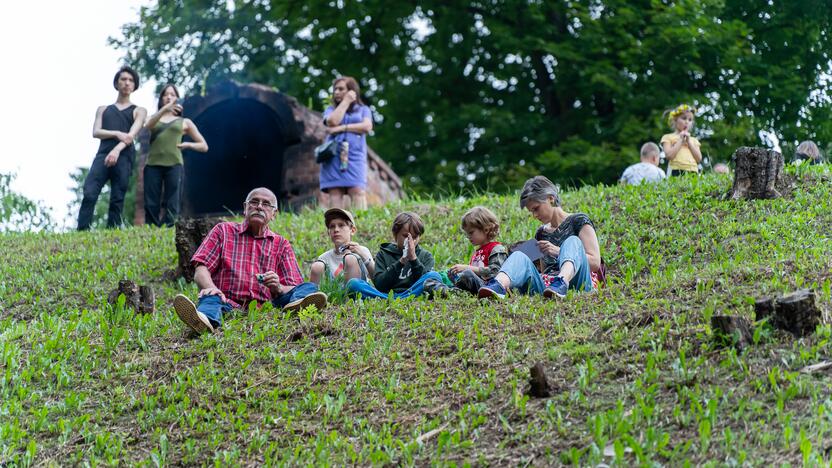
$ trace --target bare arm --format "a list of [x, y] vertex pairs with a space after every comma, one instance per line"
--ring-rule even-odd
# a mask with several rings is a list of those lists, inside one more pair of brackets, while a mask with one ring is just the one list
[[194, 280], [199, 287], [200, 288], [199, 297], [207, 295], [219, 295], [223, 302], [227, 302], [225, 295], [217, 288], [213, 281], [209, 269], [204, 265], [201, 264], [196, 266], [194, 276]]
[[668, 142], [663, 143], [662, 146], [668, 160], [673, 160], [676, 156], [678, 152], [684, 144], [683, 139], [679, 138], [676, 143], [672, 145]]
[[688, 146], [696, 162], [699, 163], [702, 161], [702, 156], [700, 148], [697, 141], [696, 143], [689, 139]]
[[595, 230], [591, 225], [587, 224], [581, 228], [579, 235], [586, 253], [591, 272], [596, 272], [600, 269], [601, 265], [600, 249]]
[[330, 129], [329, 133], [334, 133], [349, 132], [359, 134], [366, 134], [372, 131], [373, 127], [373, 123], [369, 117], [364, 119], [359, 123], [347, 124], [335, 126]]
[[352, 103], [346, 99], [343, 99], [339, 104], [327, 118], [324, 122], [325, 125], [329, 127], [334, 127], [340, 125], [345, 115], [347, 110]]
[[142, 107], [137, 107], [133, 113], [134, 121], [128, 133], [130, 137], [131, 141], [136, 138], [137, 135], [142, 128], [144, 124], [147, 115], [147, 111]]
[[[161, 108], [155, 113], [150, 116], [147, 120], [144, 126], [149, 130], [153, 129], [158, 123], [163, 115], [173, 110], [175, 106], [178, 106], [175, 101], [166, 105]], [[179, 106], [180, 110], [181, 113], [181, 106]]]
[[189, 149], [200, 152], [207, 152], [209, 148], [206, 141], [199, 131], [196, 125], [189, 119], [184, 120], [183, 130], [194, 142], [185, 142], [178, 145], [179, 149]]

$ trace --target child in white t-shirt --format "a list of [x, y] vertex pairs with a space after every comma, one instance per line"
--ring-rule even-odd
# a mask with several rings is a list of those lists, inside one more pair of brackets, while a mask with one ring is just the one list
[[373, 275], [375, 266], [373, 257], [369, 249], [352, 241], [352, 237], [357, 231], [353, 215], [349, 211], [337, 208], [332, 208], [325, 212], [324, 219], [328, 234], [335, 247], [320, 255], [312, 264], [310, 275], [310, 281], [319, 285], [325, 274], [329, 279], [344, 282], [354, 278], [365, 280]]

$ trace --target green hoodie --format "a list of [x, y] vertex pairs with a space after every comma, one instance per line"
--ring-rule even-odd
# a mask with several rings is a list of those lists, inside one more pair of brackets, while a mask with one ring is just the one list
[[434, 263], [434, 259], [430, 253], [416, 245], [416, 260], [410, 261], [403, 264], [399, 261], [404, 253], [395, 243], [383, 243], [375, 257], [375, 272], [373, 280], [375, 288], [383, 293], [387, 293], [391, 290], [398, 293], [408, 289], [424, 274], [432, 270]]

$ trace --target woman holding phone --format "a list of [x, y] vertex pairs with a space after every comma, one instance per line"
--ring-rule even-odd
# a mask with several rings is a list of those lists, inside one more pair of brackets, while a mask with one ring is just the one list
[[361, 210], [366, 209], [367, 151], [366, 136], [373, 128], [371, 110], [361, 101], [359, 85], [353, 77], [341, 76], [333, 81], [332, 104], [324, 111], [323, 119], [329, 139], [334, 139], [338, 144], [339, 157], [334, 157], [322, 164], [320, 171], [320, 189], [330, 195], [330, 208], [345, 208], [343, 195], [349, 195], [354, 209]]
[[[208, 145], [196, 126], [190, 119], [181, 117], [183, 109], [177, 102], [180, 96], [176, 87], [172, 84], [166, 84], [162, 89], [158, 102], [158, 111], [147, 119], [145, 126], [151, 133], [150, 148], [143, 174], [144, 178], [144, 190], [145, 224], [159, 226], [163, 225], [172, 226], [179, 212], [180, 206], [180, 192], [183, 175], [183, 162], [182, 149], [189, 149], [203, 153], [208, 151]], [[161, 203], [164, 192], [164, 217], [160, 219]], [[182, 142], [182, 137], [187, 134], [193, 142]]]

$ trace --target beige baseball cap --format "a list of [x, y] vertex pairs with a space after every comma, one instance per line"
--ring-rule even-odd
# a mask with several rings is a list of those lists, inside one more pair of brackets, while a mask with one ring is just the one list
[[328, 227], [330, 223], [333, 219], [339, 218], [348, 220], [353, 226], [357, 226], [356, 225], [354, 218], [351, 212], [338, 208], [331, 208], [325, 212], [324, 217], [325, 223], [325, 227], [329, 228]]

